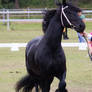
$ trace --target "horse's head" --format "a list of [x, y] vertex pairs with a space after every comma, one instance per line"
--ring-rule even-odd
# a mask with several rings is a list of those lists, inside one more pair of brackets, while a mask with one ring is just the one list
[[57, 10], [60, 15], [61, 22], [63, 27], [72, 28], [73, 28], [78, 32], [83, 32], [85, 28], [85, 25], [81, 18], [79, 17], [78, 13], [81, 9], [71, 4], [66, 2], [66, 0], [63, 0], [63, 1], [62, 5], [59, 0], [56, 0], [56, 5], [60, 6], [59, 7], [59, 9]]

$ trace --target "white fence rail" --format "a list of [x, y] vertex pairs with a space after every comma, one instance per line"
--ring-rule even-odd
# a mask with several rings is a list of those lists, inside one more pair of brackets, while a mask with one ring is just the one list
[[8, 14], [6, 13], [13, 14], [21, 14], [24, 13], [22, 14], [26, 13], [37, 14], [42, 14], [44, 12], [42, 11], [12, 11], [6, 10], [8, 11], [0, 11], [0, 14]]
[[83, 13], [92, 13], [92, 10], [83, 10]]
[[[19, 48], [24, 47], [26, 47], [27, 43], [0, 43], [0, 48], [10, 48], [12, 52], [13, 51], [19, 51]], [[62, 43], [62, 46], [65, 47], [78, 47], [80, 51], [81, 50], [86, 50], [87, 48], [87, 44], [85, 43]]]
[[0, 22], [42, 22], [43, 19], [8, 19], [10, 20], [4, 19], [5, 20], [1, 19], [0, 18]]
[[[1, 11], [0, 9], [0, 18], [1, 16], [0, 22], [4, 22], [2, 23], [7, 22], [7, 30], [11, 29], [10, 28], [10, 26], [9, 22], [42, 22], [42, 19], [30, 19], [30, 15], [35, 14], [33, 15], [37, 14], [35, 15], [39, 14], [37, 15], [43, 15], [44, 13], [47, 9], [33, 9], [19, 10], [12, 10], [14, 11], [6, 9], [2, 9]], [[28, 17], [25, 19], [18, 19], [14, 18], [16, 19], [11, 19], [11, 17], [9, 17], [13, 14], [14, 16], [16, 13], [16, 16], [26, 16]], [[86, 16], [86, 14], [91, 15], [92, 15], [92, 10], [83, 10], [83, 12]], [[92, 21], [92, 17], [90, 18], [86, 18], [86, 20], [91, 21]], [[20, 14], [21, 14], [22, 15], [20, 15]], [[25, 15], [23, 15], [23, 14], [24, 14]]]

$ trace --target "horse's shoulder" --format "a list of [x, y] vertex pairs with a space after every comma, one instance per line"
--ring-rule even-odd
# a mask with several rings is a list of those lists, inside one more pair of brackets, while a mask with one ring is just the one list
[[30, 56], [34, 56], [35, 53], [37, 49], [39, 43], [41, 39], [41, 37], [38, 37], [34, 39], [30, 41], [29, 41], [26, 47], [26, 53], [27, 57]]

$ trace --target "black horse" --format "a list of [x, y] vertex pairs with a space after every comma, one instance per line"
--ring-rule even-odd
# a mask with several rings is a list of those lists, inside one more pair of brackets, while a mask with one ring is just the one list
[[[17, 83], [16, 88], [16, 92], [19, 92], [22, 88], [22, 92], [29, 92], [34, 88], [32, 87], [36, 87], [36, 92], [38, 92], [38, 84], [42, 90], [42, 92], [49, 92], [51, 83], [52, 83], [54, 77], [57, 77], [60, 81], [58, 88], [56, 91], [57, 92], [67, 92], [66, 87], [66, 81], [65, 83], [66, 75], [66, 58], [63, 49], [61, 45], [62, 32], [63, 32], [64, 27], [70, 28], [74, 28], [76, 31], [81, 33], [84, 31], [85, 27], [85, 25], [79, 17], [78, 14], [77, 14], [80, 9], [76, 7], [71, 4], [65, 2], [67, 1], [63, 0], [63, 1], [62, 5], [60, 2], [56, 2], [59, 7], [57, 10], [55, 10], [51, 11], [52, 12], [50, 16], [50, 10], [49, 12], [47, 12], [44, 20], [43, 27], [45, 33], [43, 37], [34, 39], [28, 43], [27, 47], [26, 48], [26, 66], [28, 73], [28, 75], [23, 78]], [[46, 19], [47, 17], [47, 21]]]

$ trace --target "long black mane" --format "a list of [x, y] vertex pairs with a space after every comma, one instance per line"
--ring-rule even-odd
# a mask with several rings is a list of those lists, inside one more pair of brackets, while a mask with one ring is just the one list
[[56, 13], [56, 9], [52, 9], [54, 10], [47, 10], [44, 16], [42, 24], [42, 29], [44, 33], [45, 33], [47, 29], [50, 22], [50, 21], [55, 14]]

